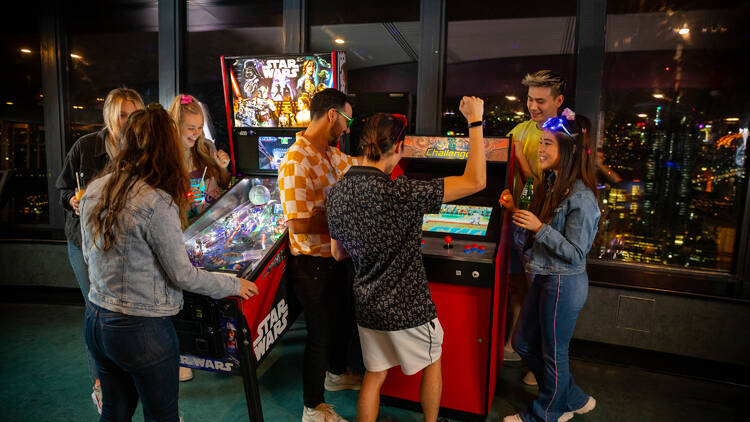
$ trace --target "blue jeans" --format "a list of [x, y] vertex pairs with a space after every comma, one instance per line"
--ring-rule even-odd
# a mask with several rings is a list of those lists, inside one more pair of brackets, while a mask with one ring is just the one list
[[170, 317], [144, 317], [132, 316], [106, 310], [90, 302], [86, 308], [84, 335], [101, 382], [103, 407], [100, 421], [130, 421], [136, 409], [139, 397], [142, 402], [144, 421], [176, 422], [179, 420], [178, 411], [178, 368], [179, 356], [177, 335]]
[[69, 241], [68, 244], [68, 255], [70, 263], [86, 303], [88, 303], [88, 296], [90, 288], [90, 283], [88, 275], [88, 268], [83, 257], [82, 249], [78, 247]]
[[[88, 268], [83, 258], [82, 249], [78, 247], [71, 242], [67, 242], [68, 257], [86, 304], [88, 304], [88, 295], [90, 288], [90, 282], [88, 276]], [[92, 382], [96, 379], [94, 363], [89, 353], [88, 358], [89, 374]]]
[[536, 275], [523, 304], [512, 342], [514, 350], [522, 356], [535, 376], [539, 386], [539, 394], [528, 409], [520, 413], [521, 419], [525, 422], [539, 421], [556, 422], [564, 412], [576, 410], [584, 406], [589, 396], [576, 385], [570, 372], [568, 351], [578, 314], [586, 300], [588, 292], [588, 278], [586, 272], [574, 275]]

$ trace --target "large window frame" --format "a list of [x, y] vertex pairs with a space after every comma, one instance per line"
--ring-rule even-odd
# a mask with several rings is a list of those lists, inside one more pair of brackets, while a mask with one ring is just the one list
[[[733, 299], [750, 299], [750, 189], [745, 188], [743, 215], [738, 228], [739, 236], [735, 250], [735, 266], [731, 272], [723, 273], [589, 259], [589, 272], [593, 284], [625, 286], [691, 295], [702, 295]], [[46, 150], [49, 176], [48, 188], [50, 204], [57, 204], [57, 191], [53, 183], [61, 169], [64, 156], [66, 135], [69, 127], [67, 80], [67, 36], [58, 0], [40, 19], [40, 29], [44, 55], [42, 62], [43, 86], [46, 94], [44, 111], [47, 146]], [[607, 0], [577, 0], [576, 19], [576, 107], [579, 112], [593, 117], [594, 128], [600, 128], [602, 124], [599, 120], [601, 104], [607, 5]], [[419, 55], [418, 93], [425, 98], [437, 98], [439, 101], [419, 101], [416, 106], [418, 133], [438, 133], [440, 129], [440, 106], [445, 79], [445, 44], [447, 25], [444, 0], [422, 0], [420, 22], [423, 34]], [[159, 96], [162, 101], [175, 95], [183, 88], [184, 67], [181, 60], [187, 32], [185, 14], [188, 0], [159, 0]], [[307, 18], [308, 0], [283, 0], [284, 52], [304, 52], [308, 49], [310, 25]], [[43, 229], [62, 232], [65, 220], [59, 207], [50, 206], [50, 224]]]

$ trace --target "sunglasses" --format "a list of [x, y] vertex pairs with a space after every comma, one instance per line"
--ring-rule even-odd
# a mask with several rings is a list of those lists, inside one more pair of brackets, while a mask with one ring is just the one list
[[334, 109], [337, 113], [344, 117], [347, 121], [347, 129], [348, 127], [349, 129], [353, 122], [353, 118], [338, 110]]
[[562, 131], [568, 135], [572, 140], [575, 140], [573, 136], [565, 126], [565, 119], [557, 117], [553, 117], [548, 119], [542, 124], [542, 128], [549, 131]]
[[402, 125], [400, 130], [398, 134], [394, 140], [394, 142], [398, 142], [401, 138], [402, 134], [403, 134], [405, 129], [407, 126], [407, 120], [405, 116], [400, 114], [392, 114], [393, 117], [398, 120], [401, 121]]

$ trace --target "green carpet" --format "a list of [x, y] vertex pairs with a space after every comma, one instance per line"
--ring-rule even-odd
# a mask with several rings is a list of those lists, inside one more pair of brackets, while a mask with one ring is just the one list
[[[90, 399], [91, 387], [82, 332], [83, 307], [77, 306], [15, 304], [0, 304], [0, 417], [0, 421], [97, 421], [98, 415]], [[570, 362], [577, 383], [598, 399], [598, 406], [592, 414], [574, 417], [573, 422], [594, 421], [750, 421], [741, 408], [750, 396], [750, 390], [743, 387], [650, 372], [639, 369], [577, 360]], [[305, 332], [302, 324], [295, 324], [259, 369], [259, 381], [265, 420], [271, 422], [300, 421], [302, 408], [301, 369]], [[195, 379], [180, 385], [180, 412], [186, 422], [209, 421], [248, 421], [241, 378], [194, 370]], [[525, 374], [520, 366], [502, 370], [489, 420], [494, 422], [527, 406], [536, 393], [536, 388], [524, 386], [518, 380]], [[355, 421], [357, 391], [326, 392], [326, 398], [342, 416]], [[421, 414], [381, 405], [379, 420], [389, 422], [421, 421]], [[144, 420], [139, 407], [134, 418], [135, 422]]]

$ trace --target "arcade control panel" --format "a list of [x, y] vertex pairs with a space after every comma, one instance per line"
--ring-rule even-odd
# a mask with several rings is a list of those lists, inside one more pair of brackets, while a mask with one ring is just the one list
[[469, 240], [454, 239], [450, 236], [440, 237], [424, 236], [422, 242], [422, 248], [423, 260], [428, 280], [432, 282], [439, 282], [482, 287], [491, 287], [494, 281], [494, 262], [496, 254], [496, 247], [494, 243]]

